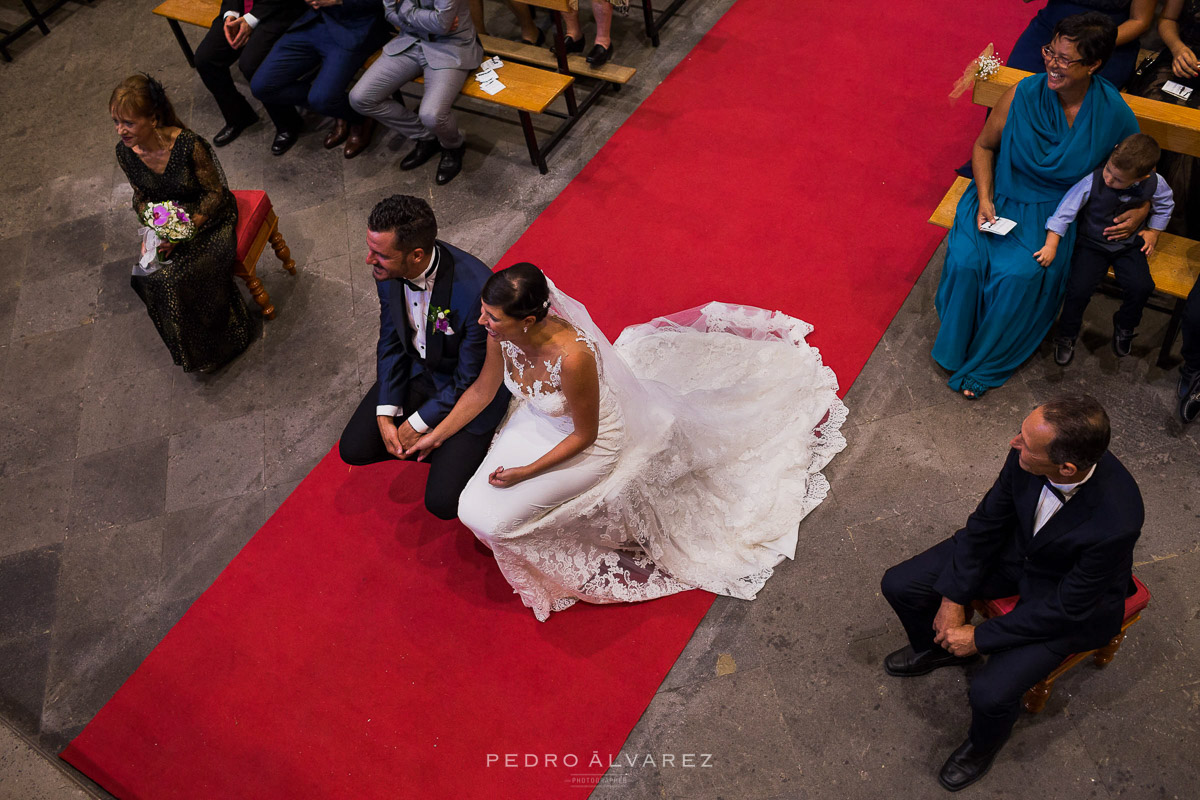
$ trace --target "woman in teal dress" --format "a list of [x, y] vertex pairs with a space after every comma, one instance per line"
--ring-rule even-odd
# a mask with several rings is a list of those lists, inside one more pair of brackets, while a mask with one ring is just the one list
[[[948, 384], [971, 400], [1003, 382], [1035, 351], [1051, 327], [1061, 302], [1073, 252], [1073, 230], [1064, 238], [1054, 261], [1043, 269], [1032, 256], [1044, 243], [1046, 222], [1070, 187], [1101, 164], [1121, 140], [1139, 130], [1135, 116], [1110, 82], [1095, 75], [1113, 49], [1117, 28], [1106, 15], [1091, 13], [1065, 18], [1056, 25], [1053, 39], [1043, 52], [1048, 73], [1030, 76], [1006, 92], [989, 117], [973, 148], [972, 165], [975, 178], [958, 203], [955, 222], [947, 238], [947, 254], [935, 301], [941, 324], [932, 352], [935, 361], [953, 373]], [[980, 231], [980, 225], [999, 217], [1013, 220], [1017, 226], [1005, 236]], [[1115, 239], [1132, 232], [1147, 212], [1136, 209], [1112, 231]]]

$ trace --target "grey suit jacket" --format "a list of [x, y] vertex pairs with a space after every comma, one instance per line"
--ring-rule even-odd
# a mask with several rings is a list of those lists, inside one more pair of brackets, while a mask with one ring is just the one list
[[[416, 45], [421, 48], [428, 66], [433, 69], [458, 69], [475, 70], [483, 60], [484, 54], [470, 16], [468, 0], [383, 0], [385, 18], [399, 30], [399, 34], [383, 47], [383, 54], [390, 56], [398, 55]], [[459, 23], [453, 33], [447, 33], [456, 16]]]

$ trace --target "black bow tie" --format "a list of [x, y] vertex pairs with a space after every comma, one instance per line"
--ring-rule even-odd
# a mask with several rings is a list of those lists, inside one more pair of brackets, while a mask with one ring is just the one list
[[428, 285], [428, 277], [433, 270], [434, 270], [435, 264], [431, 264], [427, 269], [419, 278], [424, 279], [427, 285], [423, 287], [406, 278], [400, 278], [401, 282], [408, 288], [414, 291], [422, 292], [427, 291], [431, 288]]
[[1044, 484], [1046, 488], [1050, 490], [1059, 501], [1064, 504], [1066, 503], [1067, 499], [1063, 492], [1055, 486], [1046, 478], [1044, 478]]

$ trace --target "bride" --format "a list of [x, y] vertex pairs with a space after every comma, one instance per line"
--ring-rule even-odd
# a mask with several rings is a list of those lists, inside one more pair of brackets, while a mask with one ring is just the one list
[[820, 470], [846, 443], [839, 430], [848, 413], [836, 395], [836, 378], [804, 340], [812, 327], [798, 319], [756, 308], [716, 303], [626, 329], [611, 346], [581, 304], [561, 293], [534, 265], [522, 262], [492, 275], [483, 288], [480, 322], [489, 335], [483, 370], [443, 421], [414, 444], [423, 457], [464, 426], [491, 401], [503, 380], [515, 398], [484, 462], [461, 494], [458, 517], [493, 553], [505, 577], [540, 621], [580, 600], [593, 603], [642, 601], [694, 588], [751, 600], [783, 559], [794, 557], [800, 520], [821, 502], [829, 488]]

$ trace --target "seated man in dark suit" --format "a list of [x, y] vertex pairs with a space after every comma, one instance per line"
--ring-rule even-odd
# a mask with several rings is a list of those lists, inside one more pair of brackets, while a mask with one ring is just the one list
[[[367, 264], [372, 266], [380, 303], [380, 335], [377, 350], [377, 379], [352, 416], [341, 437], [338, 451], [346, 464], [361, 465], [416, 455], [410, 450], [423, 433], [439, 424], [481, 372], [486, 353], [487, 331], [478, 321], [481, 313], [480, 291], [492, 272], [479, 259], [436, 239], [437, 224], [432, 211], [424, 199], [396, 194], [379, 202], [368, 217]], [[470, 423], [429, 455], [430, 470], [425, 493], [425, 506], [442, 520], [456, 517], [459, 495], [486, 455], [495, 429], [504, 416], [511, 395], [502, 386], [488, 407]]]
[[[1022, 695], [1072, 653], [1103, 647], [1120, 629], [1131, 576], [1133, 550], [1143, 523], [1143, 504], [1137, 484], [1108, 448], [1110, 427], [1106, 412], [1093, 398], [1084, 396], [1055, 399], [1035, 409], [1023, 422], [999, 478], [957, 534], [886, 572], [881, 589], [903, 624], [910, 644], [886, 657], [883, 668], [893, 677], [920, 676], [940, 667], [968, 663], [981, 653], [990, 655], [986, 664], [972, 679], [969, 696], [973, 716], [967, 740], [945, 761], [938, 778], [942, 786], [954, 792], [983, 777], [1017, 720]], [[974, 625], [966, 624], [966, 608], [975, 599], [1018, 595], [1021, 599], [1010, 613]]]
[[383, 17], [383, 3], [379, 0], [304, 0], [309, 7], [277, 41], [251, 81], [252, 92], [262, 103], [280, 108], [280, 118], [276, 120], [277, 133], [271, 148], [273, 154], [282, 155], [295, 143], [302, 126], [302, 119], [295, 107], [301, 106], [336, 119], [335, 127], [325, 139], [325, 147], [330, 149], [346, 142], [344, 155], [351, 159], [369, 144], [373, 125], [350, 107], [346, 88], [368, 57], [386, 41], [390, 31]]
[[[224, 118], [225, 126], [211, 139], [215, 146], [224, 146], [236, 139], [244, 129], [258, 121], [258, 115], [235, 86], [229, 70], [235, 62], [249, 82], [276, 41], [307, 8], [303, 0], [223, 0], [220, 12], [195, 52], [195, 67], [202, 81], [216, 101]], [[278, 128], [289, 123], [288, 113], [295, 110], [268, 105], [266, 110]]]

